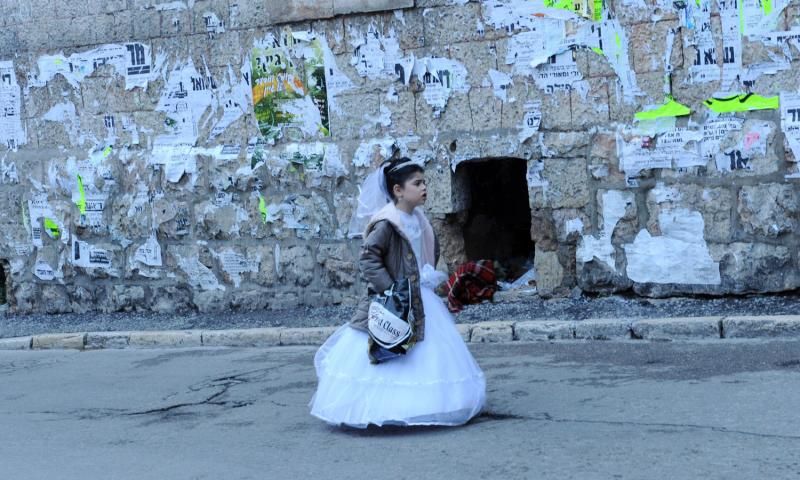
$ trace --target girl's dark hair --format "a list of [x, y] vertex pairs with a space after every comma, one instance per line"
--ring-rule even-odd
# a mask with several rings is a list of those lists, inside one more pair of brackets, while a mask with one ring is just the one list
[[421, 165], [414, 163], [407, 157], [402, 157], [392, 160], [385, 161], [382, 165], [386, 181], [387, 190], [393, 201], [398, 201], [394, 196], [393, 189], [394, 185], [400, 185], [402, 188], [407, 180], [416, 172], [424, 173], [424, 169]]

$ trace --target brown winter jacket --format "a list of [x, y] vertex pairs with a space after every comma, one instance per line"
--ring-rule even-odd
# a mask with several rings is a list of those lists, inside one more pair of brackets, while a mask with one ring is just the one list
[[[399, 226], [400, 222], [393, 205], [389, 204], [375, 215], [366, 229], [359, 262], [359, 268], [363, 277], [368, 283], [367, 295], [360, 301], [357, 309], [350, 322], [351, 327], [367, 331], [367, 319], [370, 299], [375, 293], [387, 290], [394, 281], [403, 278], [411, 279], [412, 295], [412, 309], [414, 316], [414, 325], [416, 341], [424, 341], [425, 319], [420, 290], [420, 274], [417, 260], [410, 243]], [[429, 263], [434, 266], [438, 263], [439, 251], [438, 241], [426, 217], [419, 210], [415, 212], [423, 229], [423, 256], [428, 257], [423, 259], [423, 263]]]

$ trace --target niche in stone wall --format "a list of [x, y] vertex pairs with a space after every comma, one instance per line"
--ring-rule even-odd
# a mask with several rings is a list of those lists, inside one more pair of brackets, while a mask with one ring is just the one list
[[8, 280], [10, 269], [7, 261], [3, 259], [0, 259], [0, 308], [7, 306], [8, 300], [8, 289], [10, 286]]
[[493, 158], [489, 159], [477, 159], [460, 163], [455, 174], [469, 191], [468, 208], [461, 215], [465, 254], [468, 260], [492, 259], [500, 262], [503, 266], [508, 279], [516, 278], [532, 267], [534, 244], [530, 236], [531, 216], [526, 178], [527, 164], [525, 160], [513, 158]]

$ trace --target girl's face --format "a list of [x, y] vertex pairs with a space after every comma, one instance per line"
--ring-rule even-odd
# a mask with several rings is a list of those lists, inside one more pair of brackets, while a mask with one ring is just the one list
[[411, 177], [406, 180], [402, 187], [399, 185], [394, 185], [394, 194], [398, 204], [407, 206], [412, 209], [416, 207], [424, 204], [427, 198], [426, 181], [422, 172], [414, 172]]

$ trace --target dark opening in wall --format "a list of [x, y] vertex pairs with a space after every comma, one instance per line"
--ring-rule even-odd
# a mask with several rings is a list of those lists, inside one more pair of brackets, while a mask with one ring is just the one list
[[465, 252], [469, 260], [490, 259], [501, 261], [508, 278], [516, 278], [532, 267], [534, 247], [530, 234], [531, 218], [526, 177], [527, 165], [526, 160], [509, 158], [493, 159], [487, 160], [475, 160], [459, 164], [460, 175], [466, 176], [466, 182], [469, 186], [469, 207], [463, 229]]
[[7, 289], [9, 286], [7, 282], [7, 274], [11, 271], [8, 267], [8, 263], [6, 260], [0, 259], [0, 306], [4, 306], [8, 303], [7, 298]]

